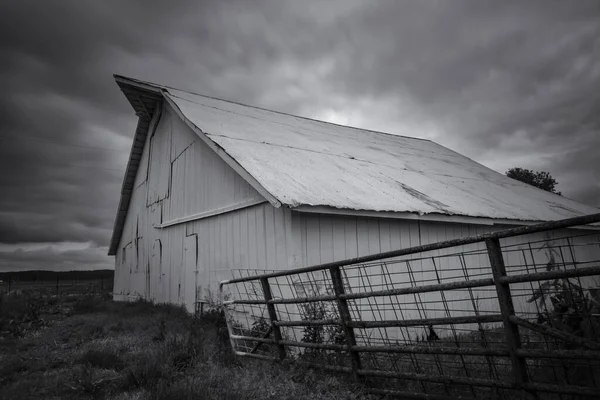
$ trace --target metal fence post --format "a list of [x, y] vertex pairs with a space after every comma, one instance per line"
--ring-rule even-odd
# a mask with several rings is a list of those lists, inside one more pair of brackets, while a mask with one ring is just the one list
[[508, 283], [501, 283], [498, 279], [507, 276], [500, 243], [498, 238], [489, 238], [485, 240], [499, 302], [500, 310], [501, 311], [508, 350], [512, 364], [513, 374], [516, 385], [521, 386], [528, 381], [527, 369], [525, 359], [517, 355], [517, 351], [522, 347], [517, 325], [511, 322], [510, 317], [515, 315], [514, 307], [510, 288]]
[[349, 324], [351, 321], [351, 317], [347, 301], [347, 300], [339, 297], [345, 293], [341, 272], [339, 267], [335, 267], [330, 269], [330, 272], [334, 290], [337, 300], [338, 307], [342, 324], [348, 344], [348, 351], [351, 358], [352, 370], [357, 380], [361, 380], [361, 378], [358, 374], [358, 372], [361, 368], [361, 362], [359, 353], [351, 348], [356, 345], [356, 340], [353, 328]]
[[281, 344], [282, 338], [280, 327], [275, 325], [276, 321], [278, 320], [275, 305], [269, 302], [272, 298], [271, 288], [267, 278], [260, 278], [261, 283], [267, 308], [271, 322], [271, 325], [274, 337], [275, 344], [277, 345], [280, 359], [283, 360], [286, 355], [285, 346]]

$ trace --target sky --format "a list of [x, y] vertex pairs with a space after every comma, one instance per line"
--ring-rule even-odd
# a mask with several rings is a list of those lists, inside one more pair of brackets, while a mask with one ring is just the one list
[[600, 208], [600, 1], [529, 1], [273, 0], [173, 1], [111, 0], [91, 2], [76, 0], [5, 0], [0, 3], [0, 203], [0, 270], [45, 269], [59, 270], [113, 268], [114, 260], [106, 255], [137, 117], [114, 81], [115, 73], [260, 107], [348, 125], [433, 140], [500, 172], [516, 166], [550, 172], [559, 182], [557, 190], [571, 198]]

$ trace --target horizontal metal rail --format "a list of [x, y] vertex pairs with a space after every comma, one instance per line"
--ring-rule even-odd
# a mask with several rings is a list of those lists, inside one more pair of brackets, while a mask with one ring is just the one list
[[251, 336], [241, 335], [231, 335], [230, 338], [236, 340], [242, 340], [255, 342], [260, 343], [273, 344], [275, 343], [274, 339], [270, 339], [268, 338]]
[[580, 350], [540, 350], [524, 349], [520, 349], [516, 351], [518, 355], [522, 357], [533, 358], [563, 359], [596, 360], [600, 360], [600, 351]]
[[491, 315], [480, 315], [440, 318], [431, 318], [426, 320], [422, 319], [406, 320], [394, 320], [372, 321], [355, 321], [348, 324], [354, 328], [369, 328], [392, 327], [408, 327], [434, 325], [462, 324], [475, 323], [485, 323], [502, 322], [502, 314], [493, 314]]
[[269, 361], [279, 361], [279, 358], [277, 357], [268, 356], [260, 354], [236, 351], [235, 353], [237, 356], [253, 358]]
[[[377, 297], [401, 295], [430, 292], [445, 290], [452, 290], [479, 287], [495, 285], [492, 278], [483, 279], [445, 283], [439, 284], [410, 287], [369, 292], [347, 293], [339, 297], [347, 300], [372, 297]], [[332, 295], [323, 295], [319, 296], [305, 297], [287, 299], [274, 299], [269, 302], [273, 304], [296, 304], [325, 301], [332, 301], [336, 300], [336, 296]], [[231, 300], [224, 303], [227, 304], [265, 304], [265, 300]]]
[[415, 380], [438, 383], [450, 384], [469, 385], [489, 387], [508, 388], [513, 388], [514, 384], [509, 381], [505, 381], [488, 379], [471, 378], [458, 376], [422, 374], [418, 373], [408, 373], [388, 371], [378, 370], [359, 370], [357, 374], [364, 376], [380, 377], [400, 379]]
[[531, 282], [556, 279], [592, 276], [600, 274], [600, 265], [597, 266], [587, 267], [565, 270], [559, 270], [519, 275], [509, 275], [498, 279], [498, 282], [503, 283], [518, 283]]
[[[430, 285], [417, 286], [368, 292], [348, 293], [340, 296], [340, 298], [349, 300], [376, 297], [403, 295], [421, 293], [471, 288], [489, 286], [493, 286], [495, 282], [493, 278], [481, 279]], [[498, 283], [520, 283], [554, 279], [580, 277], [600, 275], [600, 265], [567, 270], [561, 270], [527, 274], [506, 276], [498, 279]], [[336, 300], [336, 296], [332, 295], [324, 295], [320, 296], [280, 299], [274, 299], [269, 301], [261, 300], [234, 300], [226, 301], [225, 304], [296, 304]]]
[[[425, 320], [421, 319], [405, 320], [362, 321], [353, 321], [346, 324], [348, 326], [354, 328], [369, 328], [392, 327], [408, 327], [434, 325], [459, 324], [478, 323], [485, 323], [502, 322], [502, 314], [493, 314], [491, 315], [480, 315], [440, 318], [433, 318]], [[341, 320], [326, 319], [328, 320], [312, 320], [290, 321], [276, 321], [275, 326], [317, 326], [342, 325]]]
[[332, 365], [322, 364], [318, 364], [300, 360], [294, 362], [297, 364], [302, 365], [309, 367], [315, 367], [324, 370], [335, 372], [347, 373], [351, 373], [352, 372], [352, 368], [348, 367]]
[[[302, 342], [283, 340], [279, 343], [287, 346], [309, 348], [338, 351], [345, 351], [351, 350], [363, 353], [389, 353], [412, 354], [429, 354], [452, 355], [478, 356], [509, 357], [509, 351], [501, 348], [496, 349], [471, 347], [419, 346], [410, 345], [398, 346], [351, 346], [335, 344]], [[550, 350], [518, 349], [517, 354], [522, 357], [539, 359], [542, 358], [600, 360], [600, 351], [580, 350]], [[232, 335], [231, 339], [249, 341], [267, 344], [276, 344], [273, 339], [239, 335]]]
[[458, 347], [418, 346], [412, 346], [354, 346], [353, 350], [364, 353], [387, 353], [410, 354], [429, 354], [452, 355], [477, 356], [508, 357], [509, 353], [506, 349], [497, 349], [470, 347]]
[[[472, 347], [453, 347], [421, 346], [354, 346], [353, 350], [367, 353], [372, 352], [391, 353], [424, 354], [457, 355], [474, 356], [506, 357], [510, 356], [508, 350], [500, 348], [496, 349]], [[535, 359], [544, 358], [600, 360], [600, 352], [596, 351], [568, 350], [539, 350], [521, 349], [517, 350], [518, 356]]]
[[594, 350], [600, 350], [600, 342], [595, 342], [578, 336], [543, 325], [534, 323], [515, 316], [512, 316], [508, 318], [515, 324], [530, 330], [538, 332], [542, 334], [564, 340], [568, 342], [575, 343], [583, 347]]
[[304, 326], [321, 326], [338, 325], [342, 325], [341, 320], [335, 319], [328, 319], [326, 320], [310, 320], [288, 321], [278, 321], [274, 324], [277, 326], [295, 327]]
[[525, 226], [494, 232], [435, 243], [364, 256], [296, 269], [284, 271], [280, 271], [264, 274], [233, 279], [222, 281], [221, 284], [229, 284], [245, 282], [256, 280], [263, 278], [272, 278], [330, 269], [330, 268], [341, 267], [353, 264], [358, 264], [392, 258], [401, 256], [481, 242], [483, 242], [487, 239], [499, 239], [541, 232], [565, 228], [573, 228], [579, 226], [600, 222], [600, 213], [588, 215], [555, 221], [546, 222], [534, 225]]

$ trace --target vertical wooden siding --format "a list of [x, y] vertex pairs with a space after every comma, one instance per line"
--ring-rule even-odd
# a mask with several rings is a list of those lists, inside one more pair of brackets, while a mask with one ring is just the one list
[[[171, 184], [170, 199], [162, 202], [163, 210], [163, 222], [198, 213], [212, 210], [239, 203], [245, 200], [261, 198], [260, 194], [230, 167], [176, 116], [170, 116], [169, 120], [172, 139], [171, 148], [166, 150], [171, 153], [170, 174]], [[167, 107], [166, 114], [171, 114]]]
[[[261, 197], [257, 192], [198, 138], [166, 105], [156, 129], [145, 144], [120, 245], [115, 258], [115, 300], [126, 300], [140, 297], [159, 302], [184, 303], [192, 312], [194, 302], [215, 291], [217, 281], [231, 277], [232, 269], [276, 269], [287, 268], [288, 257], [285, 243], [289, 238], [289, 211], [277, 209], [266, 203], [200, 220], [174, 225], [161, 229], [155, 227], [171, 220], [236, 204]], [[188, 254], [191, 244], [189, 237], [197, 234], [198, 257]], [[198, 283], [194, 295], [189, 282], [196, 274]], [[124, 259], [123, 250], [128, 247]]]

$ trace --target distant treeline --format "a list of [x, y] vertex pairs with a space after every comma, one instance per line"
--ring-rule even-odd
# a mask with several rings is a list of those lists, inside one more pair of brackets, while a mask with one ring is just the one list
[[10, 280], [14, 282], [19, 281], [54, 281], [58, 279], [59, 281], [74, 280], [112, 280], [114, 276], [114, 270], [100, 270], [78, 271], [55, 271], [33, 270], [27, 271], [0, 272], [0, 280], [6, 281]]

